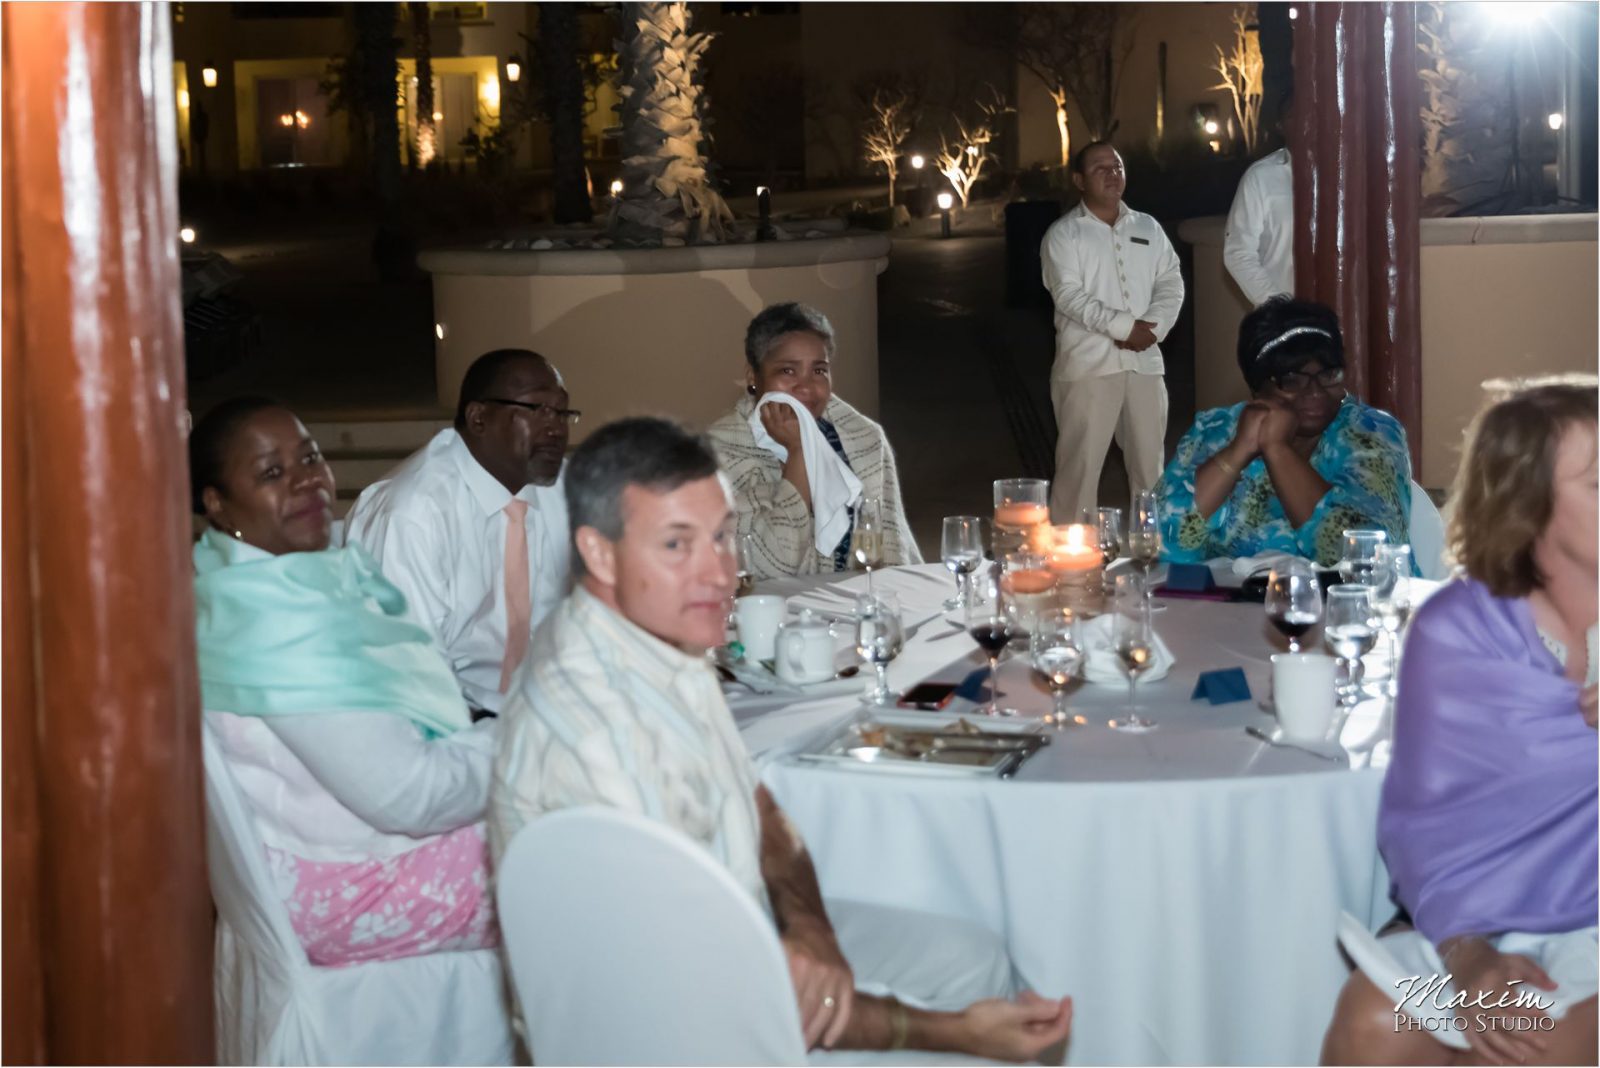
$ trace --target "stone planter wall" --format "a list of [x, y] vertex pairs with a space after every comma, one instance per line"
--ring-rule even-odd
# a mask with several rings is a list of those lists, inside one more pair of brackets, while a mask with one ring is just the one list
[[744, 389], [743, 335], [749, 319], [766, 304], [792, 299], [814, 305], [830, 317], [836, 330], [835, 392], [874, 417], [878, 407], [876, 276], [886, 268], [890, 242], [885, 235], [848, 235], [757, 244], [642, 250], [432, 250], [419, 256], [419, 264], [433, 276], [439, 399], [453, 410], [462, 376], [476, 356], [498, 347], [527, 347], [548, 356], [564, 373], [573, 405], [585, 413], [573, 440], [607, 421], [629, 414], [666, 414], [700, 429], [728, 409]]

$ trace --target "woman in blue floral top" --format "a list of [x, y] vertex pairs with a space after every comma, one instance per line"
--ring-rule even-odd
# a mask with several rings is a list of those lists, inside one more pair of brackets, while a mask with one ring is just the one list
[[1167, 559], [1190, 562], [1276, 551], [1297, 554], [1328, 566], [1338, 561], [1345, 528], [1383, 528], [1395, 542], [1409, 540], [1410, 462], [1404, 430], [1393, 416], [1357, 401], [1345, 391], [1343, 345], [1337, 315], [1326, 306], [1279, 296], [1256, 308], [1240, 324], [1238, 362], [1254, 397], [1248, 402], [1200, 413], [1180, 443], [1162, 478], [1162, 535]]

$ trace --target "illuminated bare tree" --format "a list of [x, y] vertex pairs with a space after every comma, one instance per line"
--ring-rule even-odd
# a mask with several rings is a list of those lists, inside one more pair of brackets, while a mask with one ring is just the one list
[[1263, 91], [1264, 62], [1260, 48], [1258, 34], [1250, 29], [1249, 9], [1241, 5], [1232, 12], [1234, 39], [1228, 52], [1218, 45], [1215, 68], [1223, 80], [1211, 89], [1227, 89], [1230, 93], [1234, 111], [1247, 153], [1253, 154], [1258, 142]]
[[1129, 5], [1101, 2], [1072, 3], [1023, 3], [1012, 5], [1010, 17], [998, 17], [989, 10], [975, 12], [968, 26], [974, 39], [1012, 56], [1042, 83], [1054, 104], [1061, 167], [1069, 165], [1072, 139], [1067, 106], [1075, 103], [1089, 139], [1108, 138], [1115, 130], [1115, 106], [1121, 75], [1134, 43], [1133, 34], [1121, 34]]
[[895, 202], [895, 185], [902, 146], [910, 133], [910, 101], [906, 94], [881, 89], [873, 93], [867, 122], [863, 130], [863, 146], [866, 162], [883, 167], [888, 179], [889, 203], [892, 209]]
[[704, 33], [691, 33], [686, 2], [628, 2], [620, 5], [620, 29], [622, 190], [613, 219], [613, 232], [623, 245], [645, 246], [717, 243], [726, 239], [734, 216], [707, 178], [707, 160], [702, 154], [702, 89], [697, 76], [701, 56], [713, 37]]
[[952, 141], [941, 131], [941, 148], [936, 160], [938, 170], [950, 183], [960, 200], [963, 208], [968, 206], [971, 191], [990, 161], [989, 146], [997, 136], [1000, 117], [1014, 110], [991, 84], [988, 100], [978, 101], [975, 114], [969, 118], [958, 114], [951, 116], [957, 133]]

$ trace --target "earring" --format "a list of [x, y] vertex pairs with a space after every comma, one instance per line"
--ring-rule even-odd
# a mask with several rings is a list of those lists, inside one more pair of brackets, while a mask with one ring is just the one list
[[747, 394], [754, 397], [757, 393], [756, 387], [752, 384], [747, 384]]
[[236, 528], [232, 533], [232, 536], [237, 540], [242, 541], [242, 532]]

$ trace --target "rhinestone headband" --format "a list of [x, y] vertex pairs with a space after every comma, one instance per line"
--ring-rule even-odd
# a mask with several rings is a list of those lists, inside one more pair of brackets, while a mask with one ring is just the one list
[[1332, 334], [1323, 328], [1312, 326], [1298, 326], [1290, 329], [1281, 335], [1265, 344], [1256, 354], [1255, 361], [1259, 362], [1269, 352], [1274, 348], [1297, 336], [1315, 334], [1332, 340]]

